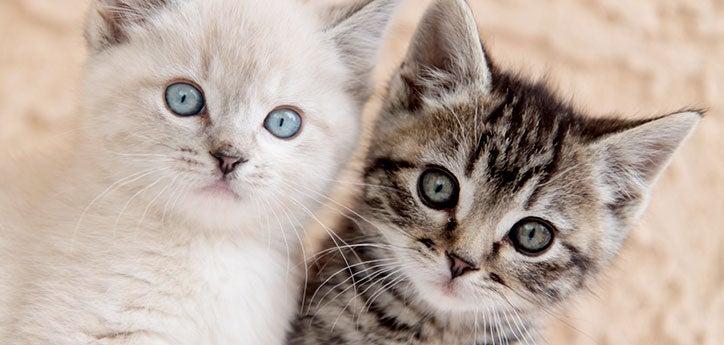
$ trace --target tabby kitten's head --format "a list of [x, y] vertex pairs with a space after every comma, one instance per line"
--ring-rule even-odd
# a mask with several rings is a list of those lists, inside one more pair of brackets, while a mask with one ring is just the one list
[[464, 0], [437, 0], [425, 16], [402, 66], [392, 79], [369, 153], [365, 173], [364, 216], [374, 224], [375, 235], [387, 244], [420, 299], [439, 311], [473, 311], [485, 306], [507, 306], [508, 301], [521, 310], [559, 302], [578, 289], [617, 254], [629, 230], [646, 205], [650, 189], [676, 149], [700, 120], [700, 114], [694, 111], [641, 120], [587, 117], [563, 102], [540, 83], [532, 83], [497, 69], [486, 55], [471, 12]]
[[94, 0], [85, 33], [91, 55], [86, 72], [84, 104], [90, 116], [89, 136], [94, 140], [92, 150], [106, 170], [117, 179], [126, 178], [123, 187], [131, 190], [137, 203], [161, 208], [213, 227], [239, 229], [268, 222], [269, 209], [288, 211], [298, 221], [324, 190], [356, 144], [361, 107], [371, 90], [370, 77], [385, 30], [398, 0], [357, 0], [337, 5], [312, 5], [299, 0]]

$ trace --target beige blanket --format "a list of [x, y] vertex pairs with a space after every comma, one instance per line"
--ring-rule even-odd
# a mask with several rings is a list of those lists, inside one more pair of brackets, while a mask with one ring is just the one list
[[[722, 344], [724, 333], [724, 138], [724, 4], [717, 0], [549, 0], [471, 0], [488, 46], [498, 63], [537, 76], [549, 75], [552, 83], [584, 109], [597, 113], [616, 113], [645, 116], [672, 111], [684, 106], [709, 107], [710, 113], [676, 158], [655, 189], [654, 200], [641, 225], [634, 231], [621, 259], [599, 284], [564, 310], [554, 311], [547, 338], [551, 344]], [[22, 162], [30, 166], [46, 152], [61, 153], [74, 133], [81, 67], [85, 54], [82, 38], [82, 23], [87, 0], [1, 0], [0, 9], [0, 168], [13, 168]], [[379, 70], [379, 81], [399, 62], [417, 20], [428, 1], [412, 0], [403, 8]]]

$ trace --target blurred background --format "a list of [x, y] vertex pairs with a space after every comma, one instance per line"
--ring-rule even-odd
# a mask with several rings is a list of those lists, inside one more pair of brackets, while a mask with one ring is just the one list
[[[641, 224], [633, 232], [621, 257], [596, 286], [553, 315], [546, 334], [549, 344], [722, 344], [724, 340], [724, 138], [724, 0], [470, 0], [489, 51], [500, 66], [520, 70], [534, 78], [546, 77], [561, 94], [592, 114], [618, 113], [633, 117], [659, 115], [690, 106], [709, 108], [709, 114], [681, 150], [656, 187], [652, 203]], [[8, 164], [8, 155], [14, 159], [38, 159], [34, 152], [59, 152], [75, 131], [78, 116], [79, 82], [86, 53], [82, 36], [83, 16], [90, 0], [0, 0], [0, 158], [0, 164]], [[376, 76], [380, 86], [400, 61], [412, 33], [429, 0], [408, 0], [398, 14]], [[376, 109], [374, 100], [367, 109], [368, 121]]]

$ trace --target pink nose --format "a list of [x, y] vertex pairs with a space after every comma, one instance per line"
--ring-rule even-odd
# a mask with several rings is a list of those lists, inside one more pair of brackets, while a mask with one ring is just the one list
[[450, 266], [451, 278], [454, 279], [463, 275], [469, 272], [478, 270], [478, 268], [473, 264], [463, 259], [457, 255], [450, 253], [446, 253], [449, 261]]
[[212, 152], [210, 153], [213, 157], [217, 159], [219, 166], [220, 171], [225, 175], [231, 174], [241, 164], [247, 161], [243, 157], [235, 156], [230, 156], [218, 151], [216, 152]]

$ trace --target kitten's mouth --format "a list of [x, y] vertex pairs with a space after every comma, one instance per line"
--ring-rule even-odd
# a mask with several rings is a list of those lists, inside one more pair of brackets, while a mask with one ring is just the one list
[[423, 282], [422, 281], [422, 285], [427, 292], [442, 297], [456, 300], [462, 297], [461, 285], [459, 281], [447, 278], [444, 278], [439, 280], [434, 280]]
[[474, 304], [469, 298], [469, 292], [461, 282], [456, 280], [447, 279], [432, 281], [420, 281], [417, 286], [421, 295], [431, 306], [447, 312], [452, 311], [469, 311]]
[[232, 188], [227, 180], [219, 180], [201, 189], [202, 192], [220, 197], [226, 199], [240, 200], [241, 198]]

